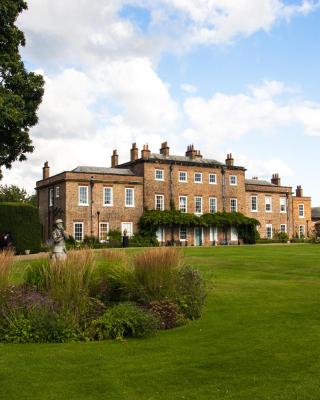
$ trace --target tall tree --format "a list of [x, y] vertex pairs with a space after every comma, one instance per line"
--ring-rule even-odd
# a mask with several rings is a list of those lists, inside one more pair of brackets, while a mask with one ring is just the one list
[[26, 159], [26, 153], [31, 153], [34, 149], [29, 135], [29, 131], [38, 121], [36, 113], [43, 96], [44, 90], [44, 82], [43, 77], [32, 72], [27, 72], [19, 54], [19, 46], [25, 46], [25, 38], [23, 32], [19, 30], [15, 24], [18, 16], [22, 11], [27, 9], [27, 3], [23, 0], [0, 0], [0, 167], [11, 168], [13, 162], [17, 160], [22, 161]]
[[1, 186], [0, 184], [0, 202], [28, 202], [28, 196], [26, 190], [15, 185], [7, 186], [9, 185], [5, 185]]

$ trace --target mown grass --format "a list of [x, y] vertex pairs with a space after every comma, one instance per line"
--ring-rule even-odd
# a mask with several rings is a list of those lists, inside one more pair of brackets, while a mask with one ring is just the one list
[[[201, 270], [207, 280], [208, 296], [204, 317], [183, 327], [162, 332], [148, 339], [113, 342], [80, 343], [41, 345], [0, 345], [0, 398], [7, 400], [113, 399], [144, 400], [208, 399], [261, 400], [316, 400], [320, 398], [320, 246], [276, 246], [197, 248], [185, 250], [188, 261]], [[13, 279], [19, 280], [25, 264], [21, 263], [15, 267]]]

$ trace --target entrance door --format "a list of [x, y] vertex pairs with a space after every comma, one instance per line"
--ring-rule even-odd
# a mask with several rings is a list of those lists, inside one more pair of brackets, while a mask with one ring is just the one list
[[195, 246], [201, 246], [203, 243], [203, 231], [202, 227], [196, 227], [194, 231], [194, 242]]

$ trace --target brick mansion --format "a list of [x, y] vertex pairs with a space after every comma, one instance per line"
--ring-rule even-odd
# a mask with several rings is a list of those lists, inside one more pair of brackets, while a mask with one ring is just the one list
[[[48, 161], [43, 166], [43, 179], [37, 182], [38, 207], [43, 228], [43, 239], [48, 240], [56, 218], [64, 218], [67, 232], [80, 242], [86, 236], [97, 236], [101, 242], [106, 241], [109, 230], [126, 230], [131, 237], [138, 229], [138, 222], [145, 209], [169, 210], [172, 205], [183, 213], [193, 213], [197, 215], [220, 212], [239, 212], [260, 222], [258, 228], [261, 238], [273, 238], [276, 232], [285, 232], [290, 236], [308, 236], [311, 228], [311, 197], [305, 197], [300, 185], [293, 194], [292, 187], [282, 185], [279, 175], [275, 173], [270, 181], [246, 178], [246, 168], [236, 165], [231, 154], [227, 155], [225, 162], [203, 158], [200, 151], [189, 145], [184, 155], [171, 155], [167, 142], [161, 144], [160, 153], [152, 153], [146, 144], [140, 152], [134, 142], [130, 151], [130, 161], [120, 164], [117, 150], [113, 151], [110, 168], [100, 167], [79, 166], [71, 171], [67, 170], [51, 177]], [[216, 242], [238, 243], [238, 232], [233, 226], [226, 232], [214, 227], [195, 227], [177, 226], [174, 230], [174, 240], [193, 245], [209, 245]], [[164, 227], [159, 227], [157, 234], [158, 240], [163, 243], [172, 239], [172, 233]]]

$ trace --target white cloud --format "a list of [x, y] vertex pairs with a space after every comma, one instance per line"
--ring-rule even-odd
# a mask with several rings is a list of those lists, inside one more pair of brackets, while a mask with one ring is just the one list
[[208, 100], [200, 97], [190, 97], [185, 100], [184, 105], [184, 109], [185, 113], [188, 118], [190, 127], [185, 133], [186, 137], [192, 137], [196, 140], [200, 140], [200, 136], [206, 138], [206, 142], [211, 145], [221, 143], [228, 140], [238, 139], [247, 134], [260, 133], [262, 132], [273, 131], [277, 128], [292, 126], [296, 124], [301, 124], [303, 129], [306, 134], [320, 136], [320, 103], [310, 103], [300, 99], [291, 98], [287, 99], [281, 95], [295, 92], [280, 82], [268, 81], [259, 86], [250, 86], [248, 93], [242, 93], [233, 95], [218, 93]]
[[182, 85], [180, 86], [182, 91], [189, 94], [193, 94], [197, 92], [198, 91], [197, 87], [191, 84], [186, 83], [182, 83], [184, 84], [180, 84]]

